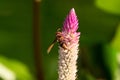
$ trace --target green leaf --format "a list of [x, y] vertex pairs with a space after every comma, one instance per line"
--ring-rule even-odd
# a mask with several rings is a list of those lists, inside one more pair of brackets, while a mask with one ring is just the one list
[[120, 52], [120, 23], [117, 29], [116, 28], [116, 33], [114, 38], [111, 43], [112, 47], [116, 49], [116, 50]]
[[33, 77], [29, 71], [29, 70], [26, 66], [26, 65], [18, 61], [9, 59], [5, 57], [1, 56], [0, 57], [0, 63], [1, 63], [6, 67], [12, 71], [14, 73], [15, 73], [17, 80], [34, 80]]
[[116, 52], [115, 48], [113, 48], [110, 44], [109, 46], [108, 44], [104, 46], [104, 57], [105, 65], [107, 68], [111, 76], [112, 80], [116, 80], [115, 77], [116, 79], [115, 75], [117, 68], [118, 70], [118, 65], [116, 57], [117, 57], [117, 50]]
[[113, 39], [109, 45], [107, 44], [104, 48], [104, 52], [105, 50], [104, 54], [104, 58], [106, 65], [110, 72], [113, 79], [114, 80], [118, 80], [115, 78], [119, 77], [118, 78], [120, 77], [116, 75], [119, 75], [119, 71], [118, 73], [119, 69], [119, 57], [120, 53], [119, 55], [120, 49], [120, 23], [117, 29], [116, 28], [116, 33]]
[[99, 7], [99, 8], [111, 13], [118, 14], [120, 15], [120, 0], [96, 0], [95, 4]]

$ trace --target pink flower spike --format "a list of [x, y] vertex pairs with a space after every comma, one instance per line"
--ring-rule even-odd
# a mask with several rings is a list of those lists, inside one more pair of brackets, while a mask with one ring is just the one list
[[58, 80], [76, 80], [77, 76], [76, 77], [77, 67], [77, 61], [79, 49], [78, 46], [79, 48], [79, 44], [80, 32], [77, 32], [78, 26], [78, 20], [74, 9], [73, 7], [67, 16], [65, 20], [63, 25], [62, 30], [61, 32], [57, 32], [57, 39], [60, 45], [59, 46], [59, 56], [58, 67], [59, 65], [58, 72], [59, 76]]
[[70, 32], [76, 32], [78, 28], [78, 22], [76, 14], [74, 9], [73, 7], [67, 16], [64, 22], [62, 31], [65, 32], [69, 33]]

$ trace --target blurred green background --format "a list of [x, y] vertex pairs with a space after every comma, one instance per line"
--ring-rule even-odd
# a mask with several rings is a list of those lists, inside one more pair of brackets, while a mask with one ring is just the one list
[[[41, 49], [40, 49], [42, 54], [41, 54], [43, 73], [42, 73], [45, 80], [57, 80], [58, 74], [57, 75], [58, 53], [58, 45], [56, 44], [48, 56], [47, 51], [46, 53], [47, 49], [55, 37], [55, 33], [58, 27], [62, 27], [63, 22], [70, 9], [74, 7], [79, 20], [79, 31], [81, 32], [80, 43], [80, 50], [78, 62], [78, 74], [77, 72], [78, 79], [76, 80], [120, 80], [120, 25], [120, 0], [42, 0], [39, 7], [40, 11], [40, 25]], [[34, 58], [33, 33], [33, 1], [31, 0], [0, 0], [0, 80], [37, 80], [36, 75], [35, 63]]]

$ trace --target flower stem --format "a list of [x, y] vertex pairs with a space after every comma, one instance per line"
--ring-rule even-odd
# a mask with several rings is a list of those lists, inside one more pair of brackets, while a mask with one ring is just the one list
[[40, 16], [39, 18], [40, 15], [39, 10], [40, 0], [33, 0], [33, 33], [34, 47], [34, 57], [35, 61], [36, 73], [37, 80], [44, 80], [43, 73], [42, 63], [42, 59], [40, 58], [42, 58], [40, 48], [41, 50], [40, 41], [40, 37], [39, 39], [40, 35], [40, 31], [39, 26], [40, 28], [39, 23], [40, 21], [39, 20]]

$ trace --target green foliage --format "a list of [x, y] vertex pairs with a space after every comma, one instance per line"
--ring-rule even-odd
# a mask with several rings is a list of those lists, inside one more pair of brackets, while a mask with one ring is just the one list
[[117, 26], [119, 27], [117, 27], [115, 35], [111, 41], [111, 43], [106, 45], [105, 44], [104, 51], [104, 59], [105, 63], [111, 74], [113, 80], [116, 80], [117, 77], [116, 74], [117, 76], [116, 71], [120, 72], [119, 71], [119, 63], [117, 58], [120, 56], [118, 55], [120, 51], [120, 25]]
[[114, 48], [110, 45], [105, 45], [104, 48], [104, 59], [105, 65], [109, 71], [110, 75], [111, 73], [112, 80], [117, 80], [114, 78], [116, 78], [115, 74], [117, 69], [118, 69], [117, 56], [117, 51], [114, 49], [116, 48]]
[[112, 47], [118, 51], [120, 52], [120, 25], [119, 23], [117, 30], [116, 28], [116, 33], [111, 43]]
[[0, 63], [4, 64], [7, 68], [14, 72], [16, 76], [14, 76], [18, 79], [16, 80], [33, 80], [33, 77], [30, 72], [28, 68], [27, 66], [26, 68], [26, 65], [16, 60], [12, 60], [4, 57], [2, 56], [0, 56]]
[[99, 8], [105, 10], [103, 11], [107, 11], [107, 12], [116, 14], [120, 15], [120, 0], [96, 0], [96, 4]]

